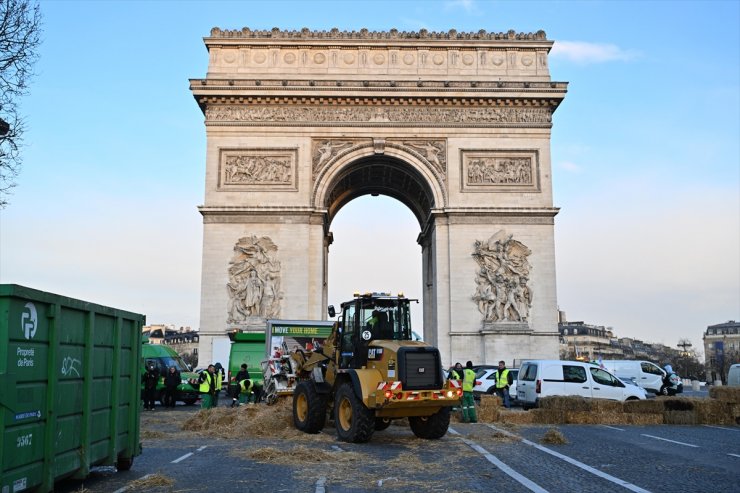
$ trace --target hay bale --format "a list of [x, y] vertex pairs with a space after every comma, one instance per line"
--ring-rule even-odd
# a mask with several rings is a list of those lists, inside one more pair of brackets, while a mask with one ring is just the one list
[[699, 399], [694, 403], [699, 424], [731, 425], [735, 424], [735, 416], [733, 416], [733, 406], [740, 408], [740, 405], [733, 404], [728, 402], [711, 399]]
[[477, 417], [479, 422], [492, 423], [497, 421], [500, 407], [501, 400], [496, 396], [485, 395], [481, 396], [480, 405], [477, 410]]
[[695, 398], [673, 397], [668, 397], [661, 400], [666, 411], [694, 411], [696, 406], [695, 407], [695, 402], [699, 400]]
[[533, 423], [542, 424], [560, 424], [565, 423], [565, 411], [561, 410], [536, 408], [528, 412], [533, 415]]
[[604, 399], [591, 399], [591, 410], [595, 412], [604, 413], [620, 413], [624, 412], [623, 406], [623, 402], [619, 401]]
[[676, 411], [672, 410], [666, 410], [663, 414], [663, 421], [665, 424], [682, 425], [694, 425], [698, 424], [698, 419], [696, 411], [694, 410], [687, 411], [687, 410]]
[[662, 414], [664, 410], [663, 399], [651, 399], [647, 400], [640, 400], [624, 401], [623, 406], [624, 412], [628, 413], [651, 414]]
[[663, 414], [651, 413], [625, 413], [624, 416], [627, 419], [625, 424], [640, 425], [656, 425], [663, 424]]
[[520, 411], [504, 410], [500, 410], [498, 414], [498, 422], [508, 424], [530, 424], [534, 423], [535, 415], [532, 411]]
[[740, 404], [740, 387], [722, 387], [712, 386], [709, 390], [709, 394], [710, 398], [733, 403], [736, 404]]
[[597, 424], [601, 423], [597, 415], [589, 411], [566, 411], [564, 423], [573, 424]]
[[538, 400], [538, 407], [542, 409], [565, 411], [587, 411], [591, 410], [591, 405], [590, 401], [580, 396], [547, 396]]

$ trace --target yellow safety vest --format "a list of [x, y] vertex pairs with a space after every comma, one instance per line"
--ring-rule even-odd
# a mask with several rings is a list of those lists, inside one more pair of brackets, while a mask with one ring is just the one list
[[[253, 383], [251, 379], [244, 379], [239, 382], [240, 388], [241, 388], [241, 392], [246, 393], [251, 393], [253, 387]], [[246, 380], [250, 382], [248, 387], [245, 387], [245, 384]]]
[[497, 370], [496, 388], [500, 389], [504, 388], [508, 385], [509, 385], [508, 381], [509, 369], [504, 369], [503, 372]]
[[462, 379], [461, 375], [456, 371], [458, 370], [452, 370], [452, 371], [450, 374], [450, 379], [455, 380], [460, 380]]
[[471, 369], [466, 368], [463, 372], [464, 376], [463, 381], [463, 392], [472, 392], [475, 385], [475, 372]]
[[222, 388], [222, 374], [220, 370], [218, 370], [215, 374], [216, 377], [215, 388], [217, 392], [221, 390]]
[[211, 389], [212, 380], [213, 378], [210, 373], [206, 369], [205, 371], [206, 377], [203, 382], [200, 383], [199, 390], [202, 393], [210, 393]]

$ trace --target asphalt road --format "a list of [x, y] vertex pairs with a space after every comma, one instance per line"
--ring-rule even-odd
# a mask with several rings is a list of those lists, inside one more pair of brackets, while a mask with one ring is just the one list
[[[449, 434], [439, 440], [429, 441], [416, 438], [406, 426], [392, 426], [374, 435], [370, 444], [350, 444], [338, 441], [331, 422], [319, 435], [308, 435], [286, 429], [289, 438], [247, 439], [219, 439], [182, 431], [179, 424], [198, 408], [179, 406], [174, 410], [158, 409], [142, 416], [143, 450], [130, 471], [116, 472], [114, 468], [97, 468], [86, 481], [65, 480], [57, 485], [57, 492], [120, 493], [129, 491], [172, 492], [308, 492], [312, 493], [400, 491], [409, 492], [524, 492], [631, 491], [670, 492], [683, 491], [719, 493], [740, 491], [740, 426], [602, 426], [598, 425], [510, 426], [453, 423]], [[542, 444], [543, 437], [552, 427], [559, 431], [566, 444]], [[164, 477], [172, 485], [157, 487], [151, 482]]]

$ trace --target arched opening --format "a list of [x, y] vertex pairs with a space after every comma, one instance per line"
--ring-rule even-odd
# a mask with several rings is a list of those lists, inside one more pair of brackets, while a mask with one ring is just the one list
[[335, 216], [331, 226], [334, 241], [329, 249], [328, 266], [328, 300], [338, 308], [339, 303], [348, 300], [355, 291], [384, 291], [396, 294], [401, 290], [407, 297], [420, 300], [418, 305], [412, 305], [412, 327], [415, 332], [422, 334], [423, 322], [422, 259], [420, 246], [415, 242], [420, 230], [414, 216], [405, 205], [394, 199], [382, 195], [377, 197], [367, 195], [351, 201]]
[[424, 306], [422, 249], [418, 242], [419, 235], [427, 222], [435, 205], [434, 194], [424, 176], [413, 166], [396, 157], [385, 155], [372, 155], [358, 158], [337, 170], [326, 188], [323, 205], [327, 213], [327, 228], [331, 233], [327, 256], [328, 302], [337, 304], [349, 298], [353, 292], [366, 291], [403, 292], [407, 297], [420, 300], [412, 311], [412, 326], [417, 333], [423, 334]]

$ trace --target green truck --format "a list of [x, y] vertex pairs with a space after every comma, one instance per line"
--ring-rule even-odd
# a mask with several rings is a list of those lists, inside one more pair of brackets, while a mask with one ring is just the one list
[[57, 480], [68, 477], [85, 478], [94, 465], [116, 465], [119, 470], [128, 470], [141, 452], [139, 431], [142, 330], [146, 316], [11, 284], [0, 285], [0, 408], [0, 492], [52, 491]]
[[[164, 395], [165, 389], [164, 380], [164, 376], [168, 371], [169, 367], [173, 366], [180, 372], [181, 382], [177, 387], [176, 400], [181, 401], [188, 405], [193, 405], [199, 399], [199, 394], [198, 389], [194, 388], [188, 381], [199, 377], [197, 373], [191, 372], [178, 353], [172, 348], [166, 345], [158, 344], [152, 344], [147, 340], [142, 341], [142, 353], [141, 362], [142, 374], [145, 370], [145, 366], [148, 361], [154, 362], [159, 371], [160, 377], [157, 387], [157, 400], [164, 405]], [[143, 398], [143, 384], [142, 386], [142, 400]]]
[[241, 364], [248, 364], [248, 369], [249, 377], [258, 388], [261, 388], [263, 383], [263, 376], [260, 367], [260, 362], [266, 358], [265, 353], [265, 332], [253, 333], [233, 331], [229, 333], [229, 338], [231, 342], [228, 368], [227, 381], [231, 382], [232, 377], [235, 377], [240, 370]]

